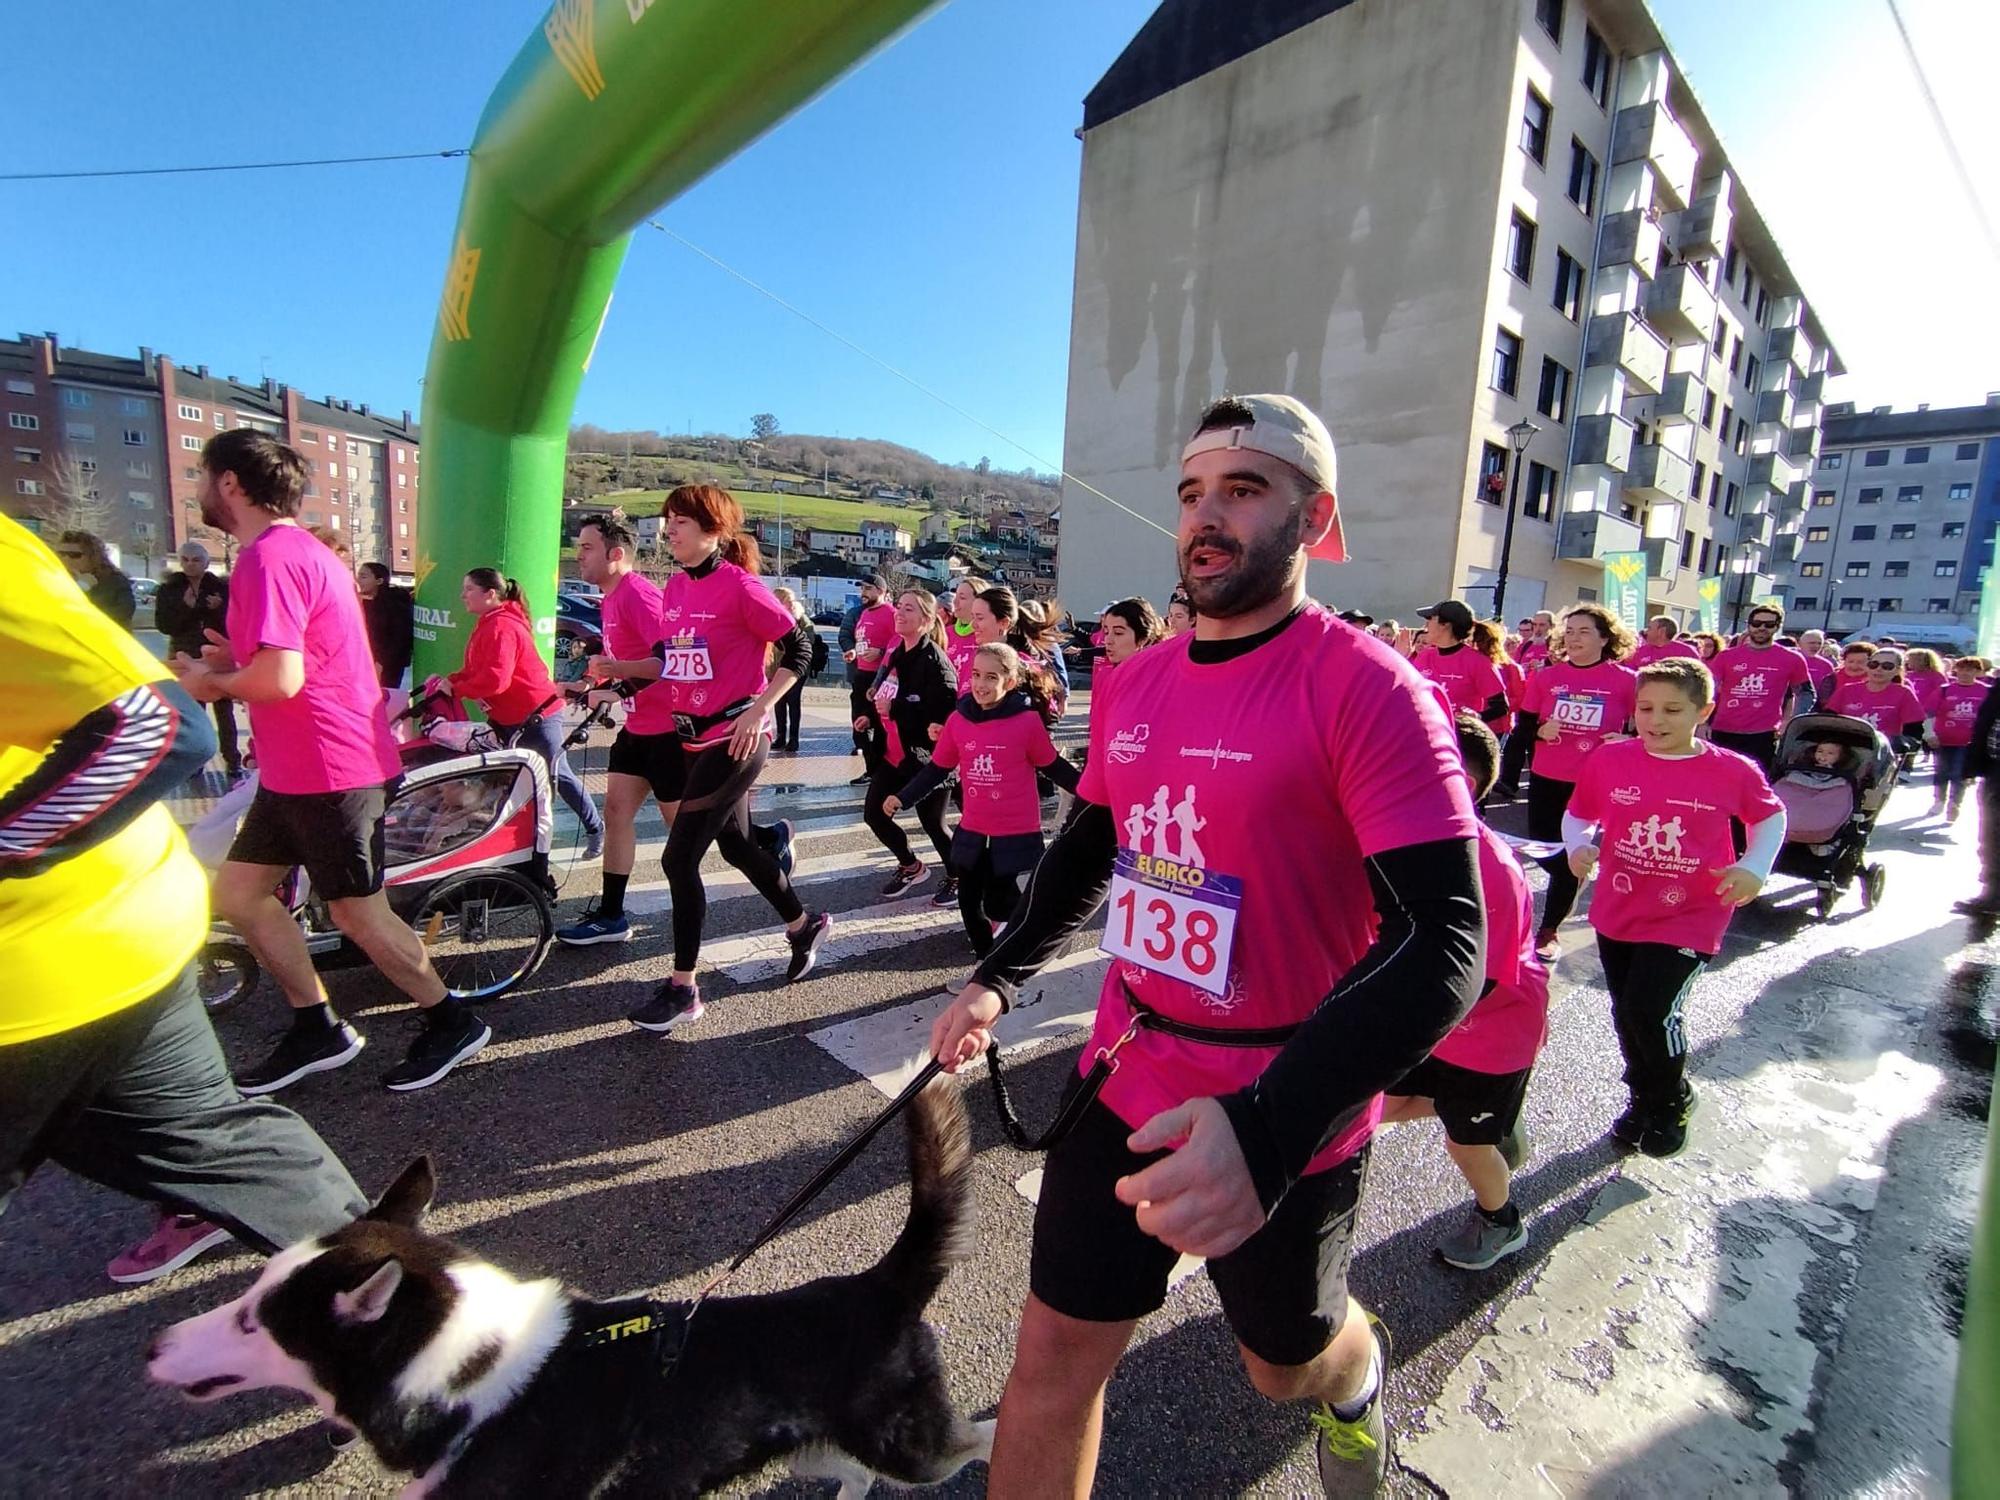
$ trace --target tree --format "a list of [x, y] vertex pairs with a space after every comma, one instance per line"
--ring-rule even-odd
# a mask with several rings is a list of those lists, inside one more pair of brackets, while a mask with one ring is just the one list
[[982, 456], [975, 468], [975, 472], [983, 477], [989, 475], [991, 471], [990, 458]]
[[766, 441], [778, 435], [780, 429], [778, 420], [773, 413], [763, 412], [753, 415], [751, 422], [751, 436], [760, 441]]

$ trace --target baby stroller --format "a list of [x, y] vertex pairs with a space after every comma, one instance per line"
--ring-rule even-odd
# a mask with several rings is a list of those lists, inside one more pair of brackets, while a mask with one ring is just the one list
[[1880, 810], [1896, 784], [1901, 762], [1887, 739], [1865, 720], [1837, 714], [1811, 713], [1793, 718], [1779, 742], [1773, 790], [1786, 809], [1788, 831], [1774, 871], [1812, 881], [1817, 888], [1817, 912], [1827, 919], [1839, 897], [1861, 875], [1864, 907], [1873, 907], [1882, 897], [1887, 875], [1881, 863], [1866, 863], [1867, 843]]
[[[413, 925], [450, 995], [465, 999], [492, 998], [512, 988], [538, 970], [552, 944], [555, 889], [548, 866], [553, 833], [552, 788], [542, 758], [531, 749], [500, 746], [487, 729], [438, 717], [433, 700], [421, 700], [396, 722], [424, 715], [423, 733], [400, 744], [403, 774], [385, 812], [385, 887], [393, 909]], [[211, 1011], [230, 1005], [254, 988], [261, 969], [247, 945], [228, 925], [216, 923], [199, 959], [201, 997]], [[293, 869], [279, 893], [300, 925], [316, 967], [326, 969], [362, 964], [366, 958], [335, 926], [302, 869]], [[594, 714], [576, 733], [583, 735], [599, 718]]]

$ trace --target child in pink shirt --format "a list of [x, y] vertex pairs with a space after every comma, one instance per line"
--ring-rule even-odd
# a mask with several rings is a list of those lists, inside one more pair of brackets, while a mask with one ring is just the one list
[[1928, 717], [1927, 740], [1935, 752], [1934, 803], [1930, 812], [1955, 822], [1965, 790], [1967, 758], [1978, 713], [1991, 687], [1983, 679], [1989, 664], [1981, 657], [1961, 657], [1953, 663], [1952, 680], [1935, 691], [1924, 707]]
[[962, 816], [952, 842], [951, 869], [957, 879], [960, 915], [975, 953], [982, 958], [993, 947], [995, 927], [1010, 919], [1019, 896], [1019, 879], [1034, 868], [1043, 851], [1037, 771], [1074, 793], [1079, 775], [1073, 764], [1057, 754], [1047, 728], [1054, 682], [1003, 642], [979, 646], [972, 659], [970, 690], [940, 730], [928, 764], [899, 793], [883, 800], [883, 814], [893, 818], [903, 805], [918, 805], [956, 771], [963, 794]]
[[[1591, 912], [1632, 1102], [1611, 1126], [1614, 1139], [1653, 1157], [1672, 1157], [1683, 1149], [1696, 1094], [1685, 1078], [1687, 1044], [1681, 1012], [1697, 978], [1717, 951], [1733, 910], [1756, 897], [1784, 841], [1785, 812], [1758, 767], [1749, 757], [1694, 737], [1713, 709], [1714, 682], [1702, 663], [1676, 658], [1652, 664], [1639, 672], [1635, 713], [1638, 738], [1600, 749], [1584, 768], [1562, 823], [1569, 868], [1580, 880], [1596, 868], [1600, 874]], [[1731, 819], [1747, 827], [1747, 850], [1736, 856]], [[1603, 829], [1602, 851], [1591, 841]]]

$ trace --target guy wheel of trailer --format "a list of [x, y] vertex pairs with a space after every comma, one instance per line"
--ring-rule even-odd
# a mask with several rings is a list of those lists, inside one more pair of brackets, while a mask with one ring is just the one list
[[538, 970], [553, 940], [553, 918], [549, 902], [533, 882], [509, 868], [470, 871], [446, 878], [428, 890], [412, 915], [412, 926], [425, 945], [433, 965], [451, 995], [461, 999], [491, 998], [505, 992]]
[[203, 1006], [212, 1013], [223, 1010], [254, 990], [260, 977], [260, 965], [245, 944], [225, 941], [206, 943], [197, 960], [197, 987]]

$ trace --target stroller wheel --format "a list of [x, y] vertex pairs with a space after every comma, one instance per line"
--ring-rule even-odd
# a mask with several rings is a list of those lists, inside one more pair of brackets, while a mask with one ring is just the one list
[[1862, 893], [1865, 908], [1871, 909], [1880, 903], [1886, 883], [1886, 868], [1877, 862], [1863, 868]]
[[412, 925], [450, 995], [460, 999], [490, 998], [503, 993], [537, 971], [554, 939], [551, 905], [537, 884], [510, 868], [467, 871], [441, 881], [427, 892], [412, 917]]
[[1823, 886], [1818, 889], [1816, 904], [1817, 914], [1820, 920], [1828, 920], [1831, 915], [1838, 898], [1837, 889]]
[[225, 1009], [255, 989], [261, 973], [260, 965], [246, 945], [230, 941], [212, 941], [204, 946], [197, 961], [197, 986], [205, 1010], [214, 1013]]

